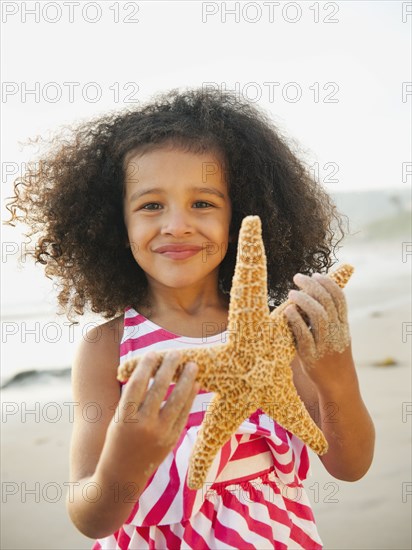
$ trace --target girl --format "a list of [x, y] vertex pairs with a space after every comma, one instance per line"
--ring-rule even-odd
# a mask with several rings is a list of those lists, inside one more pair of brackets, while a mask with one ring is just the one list
[[[77, 407], [72, 439], [71, 474], [73, 489], [66, 502], [74, 525], [87, 536], [98, 539], [93, 548], [198, 548], [321, 548], [321, 542], [303, 483], [308, 471], [308, 451], [301, 441], [257, 409], [219, 451], [201, 491], [190, 491], [186, 484], [189, 455], [211, 396], [196, 384], [196, 365], [188, 363], [176, 384], [171, 383], [182, 347], [224, 343], [229, 300], [240, 222], [248, 214], [260, 215], [268, 263], [268, 304], [278, 304], [289, 295], [293, 303], [286, 311], [297, 341], [297, 355], [292, 364], [296, 389], [329, 442], [329, 451], [321, 459], [329, 474], [346, 481], [361, 479], [371, 465], [374, 443], [374, 426], [361, 398], [349, 340], [344, 296], [339, 287], [319, 272], [328, 270], [342, 228], [337, 213], [327, 194], [313, 180], [265, 114], [228, 93], [199, 89], [162, 95], [142, 108], [106, 116], [79, 126], [72, 140], [56, 141], [56, 147], [15, 184], [15, 196], [9, 207], [13, 219], [29, 223], [36, 238], [35, 259], [46, 265], [46, 274], [60, 280], [59, 304], [72, 314], [82, 314], [87, 306], [111, 320], [94, 329], [80, 345], [73, 367], [73, 394]], [[335, 322], [345, 350], [320, 355], [325, 325]], [[115, 379], [119, 362], [147, 352], [123, 389]], [[87, 403], [97, 403], [103, 414], [91, 424], [81, 413]], [[155, 375], [153, 350], [176, 347], [166, 357]], [[331, 402], [337, 414], [328, 420]], [[300, 290], [290, 290], [292, 279]]]

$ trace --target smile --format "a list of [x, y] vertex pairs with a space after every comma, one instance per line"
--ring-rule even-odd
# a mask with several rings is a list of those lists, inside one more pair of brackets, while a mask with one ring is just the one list
[[155, 252], [160, 254], [165, 257], [175, 260], [183, 260], [193, 256], [202, 250], [202, 247], [194, 245], [166, 245], [155, 249]]

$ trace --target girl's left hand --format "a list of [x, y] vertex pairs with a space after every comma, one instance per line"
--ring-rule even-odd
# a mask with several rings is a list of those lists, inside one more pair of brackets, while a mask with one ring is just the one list
[[[296, 341], [297, 352], [305, 370], [314, 383], [324, 382], [333, 375], [331, 367], [337, 363], [346, 363], [348, 359], [348, 352], [351, 358], [350, 345], [350, 335], [347, 317], [347, 308], [344, 293], [337, 283], [327, 276], [316, 273], [310, 277], [299, 273], [294, 276], [294, 282], [301, 290], [290, 290], [288, 299], [293, 303], [285, 308], [284, 312], [288, 319]], [[337, 370], [333, 369], [335, 376]]]

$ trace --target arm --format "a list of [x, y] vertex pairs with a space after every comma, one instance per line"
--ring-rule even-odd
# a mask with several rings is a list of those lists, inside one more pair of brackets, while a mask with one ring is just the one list
[[[119, 341], [114, 338], [113, 323], [120, 322], [115, 320], [91, 331], [88, 338], [81, 343], [73, 367], [73, 394], [76, 405], [71, 448], [70, 475], [73, 488], [67, 498], [68, 512], [75, 526], [85, 535], [92, 538], [101, 538], [117, 531], [130, 514], [134, 504], [139, 498], [152, 474], [174, 446], [187, 419], [193, 399], [198, 390], [194, 383], [196, 369], [186, 367], [164, 406], [160, 409], [163, 400], [179, 361], [176, 353], [168, 355], [157, 372], [151, 388], [146, 391], [157, 360], [155, 354], [147, 354], [142, 360], [127, 384], [121, 397], [116, 374], [119, 358]], [[95, 403], [102, 416], [96, 422], [89, 422], [85, 413], [88, 403]]]
[[[373, 457], [375, 434], [373, 423], [362, 399], [352, 354], [347, 320], [345, 299], [342, 290], [329, 278], [322, 276], [308, 277], [299, 274], [294, 280], [303, 291], [291, 291], [290, 298], [296, 305], [289, 306], [285, 311], [297, 342], [297, 356], [293, 362], [294, 380], [299, 393], [312, 417], [324, 433], [329, 445], [329, 451], [320, 458], [327, 471], [336, 478], [348, 481], [354, 481], [363, 477], [369, 468]], [[304, 320], [302, 314], [310, 321], [311, 330]]]

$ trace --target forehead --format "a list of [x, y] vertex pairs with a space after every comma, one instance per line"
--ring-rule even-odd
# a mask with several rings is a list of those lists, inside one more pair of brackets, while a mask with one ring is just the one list
[[222, 153], [212, 150], [197, 153], [173, 147], [152, 149], [146, 152], [131, 152], [125, 159], [125, 176], [126, 184], [130, 184], [137, 185], [139, 182], [154, 181], [160, 182], [165, 179], [176, 179], [180, 181], [187, 179], [194, 180], [199, 183], [205, 183], [212, 181], [226, 185], [225, 168]]

